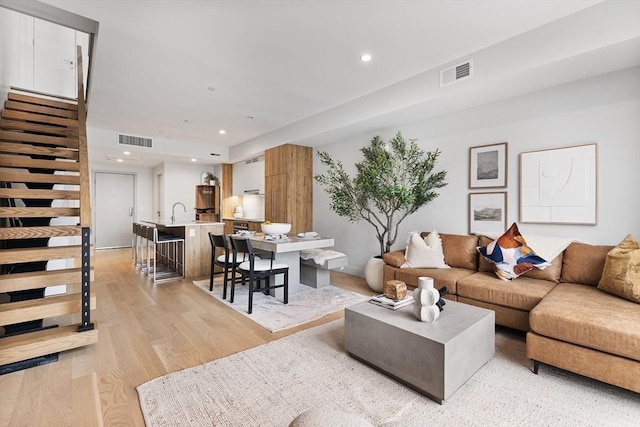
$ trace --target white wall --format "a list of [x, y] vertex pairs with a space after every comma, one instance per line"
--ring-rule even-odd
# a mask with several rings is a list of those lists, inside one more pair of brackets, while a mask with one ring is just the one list
[[201, 175], [203, 171], [211, 171], [212, 167], [206, 167], [199, 165], [184, 164], [178, 163], [164, 162], [164, 220], [169, 222], [172, 212], [172, 206], [177, 202], [183, 203], [186, 207], [186, 213], [181, 206], [175, 206], [175, 220], [180, 221], [195, 220], [195, 199], [196, 185], [201, 184]]
[[[522, 234], [531, 233], [568, 237], [594, 244], [616, 244], [630, 233], [640, 238], [640, 100], [640, 66], [580, 81], [416, 123], [402, 124], [370, 134], [320, 147], [342, 162], [350, 173], [354, 172], [354, 164], [362, 159], [359, 149], [367, 144], [376, 133], [387, 139], [400, 130], [406, 139], [417, 138], [421, 147], [426, 150], [441, 149], [441, 155], [435, 170], [447, 170], [448, 187], [440, 189], [440, 196], [401, 224], [399, 237], [393, 249], [404, 248], [408, 231], [436, 229], [441, 232], [463, 234], [468, 233], [468, 193], [477, 191], [468, 189], [469, 147], [508, 141], [508, 187], [490, 191], [508, 191], [507, 225], [519, 221], [519, 153], [596, 142], [598, 146], [598, 221], [596, 226], [567, 225], [518, 224]], [[371, 226], [363, 222], [353, 224], [329, 210], [329, 198], [318, 184], [314, 184], [314, 229], [320, 233], [335, 238], [335, 249], [348, 254], [350, 266], [344, 271], [361, 275], [367, 259], [377, 252], [378, 244]], [[313, 169], [317, 173], [323, 171], [323, 167], [315, 156]]]
[[15, 85], [19, 73], [18, 58], [20, 57], [19, 50], [19, 38], [20, 30], [18, 13], [0, 7], [0, 101], [4, 101], [11, 85]]

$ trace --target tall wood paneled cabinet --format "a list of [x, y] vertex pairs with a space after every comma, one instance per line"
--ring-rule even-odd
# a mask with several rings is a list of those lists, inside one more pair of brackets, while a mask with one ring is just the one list
[[313, 196], [312, 168], [313, 164], [313, 157], [312, 148], [290, 144], [285, 144], [265, 151], [265, 221], [292, 223], [291, 233], [299, 233], [313, 230], [312, 210]]
[[216, 222], [220, 221], [220, 187], [215, 185], [196, 185], [195, 204], [195, 217], [196, 221], [209, 222], [211, 221]]

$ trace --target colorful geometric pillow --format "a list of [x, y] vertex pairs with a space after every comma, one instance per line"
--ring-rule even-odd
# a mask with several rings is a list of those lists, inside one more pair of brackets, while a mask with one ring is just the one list
[[423, 239], [418, 232], [411, 232], [405, 255], [406, 261], [400, 268], [451, 268], [445, 263], [443, 251], [442, 241], [438, 233], [435, 230]]
[[477, 248], [478, 252], [483, 255], [488, 262], [492, 263], [497, 277], [503, 280], [513, 280], [535, 267], [541, 269], [545, 268], [551, 264], [535, 254], [533, 250], [527, 246], [525, 239], [520, 233], [515, 222], [501, 237], [485, 246]]
[[598, 289], [620, 296], [636, 303], [640, 303], [640, 243], [635, 240], [632, 235], [629, 235], [607, 254], [603, 273], [598, 285]]

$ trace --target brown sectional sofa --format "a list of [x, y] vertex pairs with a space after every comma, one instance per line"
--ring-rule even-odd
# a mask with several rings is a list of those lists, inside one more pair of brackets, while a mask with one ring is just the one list
[[477, 253], [476, 247], [487, 245], [491, 241], [484, 236], [441, 234], [445, 262], [452, 268], [446, 269], [418, 268], [399, 268], [405, 262], [404, 249], [384, 254], [384, 281], [395, 279], [404, 281], [409, 289], [416, 288], [419, 276], [433, 277], [436, 288], [448, 287], [450, 294], [446, 298], [494, 310], [497, 324], [527, 332], [527, 357], [534, 361], [534, 370], [537, 371], [538, 361], [640, 393], [640, 304], [600, 291], [597, 286], [603, 271], [607, 254], [614, 246], [599, 246], [573, 242], [544, 270], [533, 269], [511, 282], [503, 281], [496, 276], [490, 263]]

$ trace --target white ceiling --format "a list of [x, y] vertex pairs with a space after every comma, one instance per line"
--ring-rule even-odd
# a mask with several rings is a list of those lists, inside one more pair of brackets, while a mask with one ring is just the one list
[[[513, 39], [528, 43], [537, 38], [536, 29], [589, 8], [600, 7], [600, 1], [542, 0], [517, 1], [495, 0], [406, 1], [396, 0], [301, 0], [295, 1], [243, 0], [130, 0], [126, 1], [46, 0], [45, 2], [100, 22], [90, 98], [89, 126], [165, 141], [175, 153], [137, 153], [141, 164], [157, 162], [157, 158], [186, 159], [185, 147], [189, 147], [189, 155], [209, 162], [233, 161], [286, 142], [318, 145], [365, 130], [392, 117], [397, 121], [416, 116], [416, 106], [436, 114], [540, 88], [535, 84], [504, 84], [499, 92], [478, 86], [464, 98], [454, 89], [446, 95], [426, 95], [435, 89], [424, 81], [444, 65], [483, 51], [489, 58], [497, 45], [517, 52], [519, 47], [508, 45]], [[544, 65], [513, 56], [524, 66], [505, 76], [504, 80]], [[99, 155], [120, 154], [116, 140], [93, 150]], [[577, 53], [567, 49], [560, 57], [544, 60], [550, 63], [575, 57]], [[364, 51], [373, 54], [373, 60], [365, 64], [358, 59]], [[630, 38], [627, 33], [607, 43], [613, 44]], [[211, 160], [210, 152], [222, 153], [221, 157]], [[543, 85], [560, 83], [552, 78]], [[415, 96], [421, 86], [425, 96]], [[606, 43], [583, 50], [596, 50]], [[554, 40], [549, 47], [559, 48]]]

